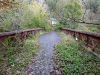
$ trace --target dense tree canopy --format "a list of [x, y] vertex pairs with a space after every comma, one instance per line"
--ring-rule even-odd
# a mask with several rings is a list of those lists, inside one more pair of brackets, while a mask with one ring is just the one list
[[47, 27], [51, 28], [50, 27], [48, 24], [48, 13], [45, 12], [44, 10], [45, 10], [40, 3], [39, 3], [35, 0], [28, 0], [30, 1], [26, 0], [28, 1], [22, 0], [23, 1], [15, 0], [14, 1], [14, 3], [18, 3], [11, 8], [10, 9], [6, 8], [0, 9], [0, 27], [1, 31], [6, 31], [17, 30], [27, 28], [42, 27], [40, 28], [46, 29]]
[[[50, 25], [46, 25], [48, 24], [48, 20], [49, 20], [48, 14], [51, 15], [49, 16], [57, 19], [57, 20], [65, 25], [70, 23], [74, 21], [76, 22], [77, 21], [81, 21], [79, 20], [87, 21], [88, 23], [88, 20], [84, 20], [86, 16], [87, 18], [88, 16], [91, 20], [91, 15], [93, 19], [94, 18], [94, 22], [96, 17], [96, 16], [93, 14], [99, 14], [100, 4], [100, 0], [43, 0], [44, 4], [41, 4], [38, 2], [42, 0], [1, 0], [0, 3], [0, 31], [6, 31], [22, 29], [27, 28], [41, 27], [45, 29], [48, 28], [50, 28]], [[50, 13], [45, 12], [44, 6], [45, 4], [48, 5], [49, 10], [48, 10]], [[99, 19], [99, 15], [97, 15], [98, 21]], [[83, 7], [84, 5], [84, 9]], [[95, 16], [95, 18], [93, 17]], [[97, 21], [96, 22], [97, 24]]]

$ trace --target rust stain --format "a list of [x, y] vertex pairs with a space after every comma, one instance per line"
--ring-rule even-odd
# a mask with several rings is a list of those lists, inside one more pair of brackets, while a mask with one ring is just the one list
[[63, 28], [61, 29], [64, 33], [69, 34], [76, 38], [78, 38], [79, 41], [84, 41], [86, 43], [84, 43], [86, 47], [87, 47], [91, 48], [92, 51], [98, 54], [100, 54], [100, 47], [99, 49], [100, 43], [100, 33], [89, 32], [85, 32], [79, 31], [72, 29]]
[[28, 37], [30, 33], [31, 34], [35, 34], [41, 30], [43, 29], [40, 28], [36, 28], [38, 29], [32, 29], [22, 30], [9, 32], [4, 32], [0, 33], [0, 41], [2, 41], [6, 39], [7, 38], [13, 38], [18, 36], [18, 38], [19, 36], [21, 40], [22, 38], [22, 40]]

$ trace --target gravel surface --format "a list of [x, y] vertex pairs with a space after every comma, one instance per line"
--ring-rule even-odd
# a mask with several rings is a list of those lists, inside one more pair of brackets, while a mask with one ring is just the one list
[[40, 51], [37, 56], [33, 61], [34, 62], [30, 64], [27, 71], [28, 73], [28, 75], [61, 75], [59, 71], [57, 70], [55, 70], [55, 68], [56, 64], [55, 64], [53, 59], [54, 53], [54, 49], [55, 45], [57, 45], [60, 41], [60, 39], [59, 34], [58, 36], [56, 32], [51, 32], [49, 33], [48, 33], [44, 35], [40, 36], [39, 40], [40, 50]]

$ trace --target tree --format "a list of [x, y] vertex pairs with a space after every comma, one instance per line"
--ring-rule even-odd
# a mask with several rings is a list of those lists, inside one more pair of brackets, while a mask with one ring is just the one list
[[80, 2], [80, 0], [59, 0], [56, 5], [56, 10], [55, 11], [57, 19], [61, 22], [60, 23], [64, 25], [64, 27], [71, 28], [77, 28], [78, 24], [75, 22], [81, 19], [82, 17], [82, 6]]
[[[45, 10], [42, 6], [41, 4], [40, 4], [36, 1], [35, 0], [30, 3], [30, 0], [23, 0], [23, 2], [18, 1], [20, 0], [15, 0], [15, 2], [19, 3], [18, 6], [14, 7], [10, 8], [12, 9], [7, 9], [5, 8], [1, 10], [0, 11], [0, 31], [8, 31], [17, 30], [21, 29], [34, 28], [38, 27], [46, 29], [48, 27], [49, 27], [47, 20], [48, 20], [48, 14], [43, 10]], [[4, 30], [1, 30], [2, 29]]]
[[76, 28], [78, 26], [76, 22], [75, 24], [75, 21], [80, 20], [82, 18], [82, 14], [83, 10], [82, 12], [82, 6], [80, 0], [46, 0], [47, 3], [51, 11], [52, 12], [54, 13], [50, 15], [52, 15], [56, 18], [58, 19], [56, 20], [59, 20], [61, 24], [62, 24], [70, 28]]
[[72, 2], [71, 2], [65, 6], [63, 11], [64, 13], [64, 17], [71, 20], [76, 20], [80, 19], [82, 15], [82, 11], [81, 6], [78, 2], [74, 1]]
[[56, 14], [53, 14], [61, 18], [62, 18], [66, 16], [66, 17], [71, 16], [75, 16], [75, 18], [78, 18], [76, 16], [81, 16], [82, 9], [81, 6], [80, 0], [46, 0], [47, 3], [50, 9], [51, 10]]
[[100, 15], [99, 17], [100, 12], [99, 14], [100, 6], [100, 0], [82, 0], [82, 1], [84, 8], [84, 14], [82, 19], [84, 23], [88, 23], [97, 25], [100, 24], [99, 19]]
[[56, 9], [56, 3], [60, 0], [45, 0], [49, 7], [50, 11], [55, 11]]
[[[100, 0], [88, 0], [87, 3], [85, 2], [86, 9], [90, 9], [93, 13], [96, 13], [98, 9], [99, 6], [100, 8]], [[83, 0], [83, 1], [84, 1], [85, 0]]]

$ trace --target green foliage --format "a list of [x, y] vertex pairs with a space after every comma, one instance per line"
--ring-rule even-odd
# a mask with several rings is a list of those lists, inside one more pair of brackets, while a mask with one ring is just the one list
[[14, 53], [14, 48], [9, 48], [8, 47], [7, 52], [8, 63], [10, 66], [15, 64]]
[[71, 21], [61, 20], [61, 22], [60, 22], [63, 26], [64, 27], [68, 28], [75, 29], [77, 28], [79, 24], [75, 22]]
[[22, 27], [20, 28], [26, 28], [24, 29], [31, 28], [43, 28], [44, 30], [48, 30], [46, 29], [50, 30], [51, 27], [50, 26], [48, 23], [48, 17], [49, 19], [48, 15], [42, 7], [42, 5], [41, 5], [35, 1], [34, 1], [32, 5], [28, 5], [27, 7], [28, 11], [27, 9], [25, 13], [24, 11], [24, 16], [23, 17], [24, 19], [22, 23], [21, 24], [23, 25], [19, 25]]
[[74, 29], [78, 29], [76, 28], [80, 25], [78, 23], [70, 21], [66, 21], [62, 20], [60, 23], [55, 26], [55, 30], [60, 30], [62, 28], [67, 28]]
[[3, 20], [1, 24], [3, 25], [0, 26], [0, 30], [2, 26], [3, 30], [0, 31], [10, 31], [20, 29], [36, 28], [42, 28], [46, 30], [51, 28], [49, 24], [48, 23], [48, 17], [49, 19], [48, 14], [46, 11], [42, 6], [42, 5], [37, 2], [38, 1], [34, 1], [30, 4], [23, 2], [21, 4], [20, 3], [18, 7], [11, 9], [1, 11], [2, 14], [0, 14], [3, 18]]
[[45, 0], [49, 7], [50, 11], [52, 11], [52, 12], [56, 10], [56, 3], [60, 0]]
[[84, 24], [80, 23], [79, 23], [78, 27], [76, 29], [80, 31], [91, 32], [100, 32], [100, 30], [99, 25], [96, 25], [90, 24], [89, 25], [87, 24], [82, 23]]
[[70, 19], [79, 19], [82, 15], [81, 7], [79, 3], [75, 2], [70, 2], [72, 3], [67, 4], [64, 9], [63, 11], [64, 13], [64, 17]]
[[92, 32], [100, 32], [100, 29], [98, 25], [97, 26], [95, 25], [91, 25], [86, 27]]
[[74, 22], [74, 20], [76, 20], [80, 19], [82, 15], [81, 6], [78, 2], [78, 1], [73, 0], [72, 2], [67, 3], [64, 7], [62, 11], [63, 13], [63, 20], [62, 18], [61, 23], [65, 25], [65, 27], [74, 29], [78, 27], [78, 23]]
[[[30, 35], [30, 37], [22, 42], [21, 39], [20, 41], [18, 37], [16, 40], [13, 40], [9, 38], [5, 40], [4, 45], [6, 47], [5, 51], [6, 50], [4, 53], [3, 51], [1, 56], [0, 54], [1, 59], [0, 57], [0, 72], [1, 74], [6, 73], [9, 75], [16, 75], [20, 74], [16, 72], [20, 71], [19, 72], [29, 64], [34, 56], [35, 56], [37, 51], [38, 51], [39, 46], [37, 42], [37, 37], [38, 39], [39, 34], [38, 34], [34, 36], [32, 35]], [[5, 57], [2, 57], [2, 54], [4, 56], [5, 54]], [[9, 71], [6, 70], [9, 69]], [[2, 71], [1, 69], [2, 67]], [[8, 66], [5, 66], [6, 65]]]
[[[63, 27], [71, 28], [74, 29], [78, 27], [78, 23], [76, 23], [75, 21], [78, 21], [79, 19], [81, 19], [82, 16], [82, 6], [81, 6], [81, 3], [80, 0], [58, 0], [55, 5], [56, 6], [56, 9], [53, 12], [55, 12], [55, 16], [58, 17], [58, 20], [60, 21], [61, 25], [63, 25]], [[57, 26], [57, 25], [56, 26]], [[59, 26], [59, 25], [58, 25]], [[61, 27], [62, 27], [62, 26]], [[57, 27], [56, 28], [57, 28]]]
[[[34, 2], [32, 5], [28, 5], [25, 7], [29, 10], [25, 10], [24, 13], [23, 17], [24, 19], [22, 23], [23, 25], [20, 27], [25, 28], [29, 28], [40, 27], [40, 23], [43, 24], [41, 23], [45, 23], [41, 21], [43, 19], [44, 20], [46, 14], [44, 13], [41, 7], [38, 3]], [[41, 25], [41, 26], [42, 26], [43, 25]]]
[[96, 27], [92, 28], [89, 29], [93, 32], [100, 32], [100, 29], [99, 29]]
[[90, 74], [98, 74], [100, 70], [99, 66], [96, 65], [97, 62], [100, 62], [100, 59], [97, 57], [93, 55], [92, 54], [85, 51], [84, 52], [84, 47], [82, 50], [82, 46], [81, 48], [78, 43], [70, 36], [67, 36], [67, 38], [64, 34], [63, 37], [62, 35], [63, 39], [61, 43], [56, 47], [57, 53], [57, 58], [59, 62], [58, 61], [59, 67], [60, 65], [63, 69], [64, 73], [64, 75], [74, 75], [87, 74], [85, 75]]
[[60, 0], [57, 2], [57, 7], [56, 5], [57, 9], [56, 11], [58, 14], [59, 15], [64, 19], [68, 20], [71, 19], [71, 20], [76, 19], [76, 20], [81, 18], [82, 14], [82, 8], [81, 4], [79, 0], [62, 0], [64, 1]]
[[64, 25], [60, 23], [58, 24], [54, 27], [56, 31], [57, 29], [58, 31], [61, 30], [62, 27], [63, 29]]

